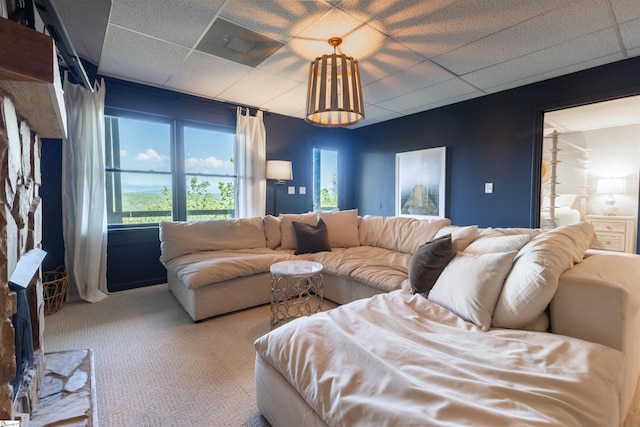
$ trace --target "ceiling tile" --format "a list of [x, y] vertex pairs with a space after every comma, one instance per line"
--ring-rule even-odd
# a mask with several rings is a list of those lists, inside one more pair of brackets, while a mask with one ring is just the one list
[[426, 16], [417, 15], [409, 19], [409, 25], [402, 25], [394, 29], [391, 35], [402, 43], [428, 58], [440, 55], [510, 27], [553, 9], [566, 2], [566, 0], [525, 1], [519, 0], [463, 0], [441, 8]]
[[631, 49], [640, 47], [640, 19], [630, 21], [620, 26], [620, 31], [625, 49]]
[[424, 61], [407, 69], [370, 84], [363, 87], [363, 95], [365, 98], [365, 102], [377, 103], [383, 101], [429, 86], [454, 78], [455, 76], [437, 65], [429, 61]]
[[301, 82], [307, 82], [309, 75], [309, 69], [312, 58], [304, 58], [293, 51], [289, 45], [285, 45], [264, 61], [257, 66], [258, 69], [289, 78]]
[[558, 70], [573, 64], [579, 64], [595, 57], [602, 57], [619, 52], [619, 47], [615, 33], [612, 29], [607, 29], [558, 45], [542, 50], [471, 73], [462, 76], [465, 80], [482, 89], [486, 89], [492, 87], [538, 75], [553, 70]]
[[146, 82], [152, 85], [162, 85], [169, 77], [173, 70], [177, 68], [189, 53], [188, 49], [153, 38], [129, 31], [109, 24], [101, 61], [98, 70], [99, 74], [140, 82]]
[[612, 24], [605, 6], [600, 0], [583, 0], [576, 2], [572, 2], [562, 7], [496, 33], [441, 56], [433, 60], [456, 74], [461, 75], [562, 43], [600, 30], [608, 27]]
[[144, 34], [187, 47], [193, 47], [209, 24], [217, 11], [225, 1], [223, 0], [116, 0], [113, 5], [110, 19], [110, 23]]
[[300, 83], [291, 89], [272, 99], [260, 105], [261, 108], [270, 111], [285, 115], [295, 115], [296, 113], [300, 113], [303, 118], [304, 114], [307, 92], [307, 84]]
[[[82, 3], [75, 0], [59, 0], [54, 4], [71, 40], [80, 40], [81, 42], [72, 44], [74, 48], [80, 57], [88, 60], [94, 64], [99, 64], [108, 21], [110, 5], [110, 0], [98, 2], [97, 1]], [[74, 25], [81, 22], [83, 25]]]
[[418, 108], [438, 101], [445, 100], [463, 95], [475, 93], [484, 94], [465, 82], [456, 78], [445, 82], [433, 85], [377, 104], [383, 108], [398, 112], [402, 112], [414, 108]]
[[166, 82], [165, 86], [176, 90], [208, 97], [214, 98], [243, 76], [250, 72], [252, 68], [247, 66], [196, 51], [193, 51], [191, 54]]
[[256, 69], [248, 73], [228, 88], [218, 95], [220, 99], [249, 106], [259, 107], [269, 101], [281, 95], [299, 84], [299, 82]]
[[359, 57], [357, 52], [352, 55], [359, 60], [359, 67], [363, 84], [367, 84], [381, 79], [413, 66], [424, 61], [425, 58], [412, 51], [405, 46], [390, 38], [383, 36], [380, 47], [372, 54], [363, 58]]
[[428, 1], [420, 0], [374, 0], [370, 1], [354, 0], [344, 0], [339, 3], [338, 7], [362, 22], [367, 24], [388, 35], [393, 35], [402, 30], [409, 28], [418, 29], [429, 16], [445, 8], [458, 0], [432, 0]]
[[545, 80], [579, 71], [624, 59], [623, 58], [621, 53], [615, 53], [613, 54], [593, 59], [576, 64], [572, 64], [568, 66], [552, 70], [547, 71], [517, 80], [511, 80], [506, 83], [483, 89], [486, 93], [494, 93]]
[[637, 0], [610, 0], [615, 17], [618, 24], [622, 24], [627, 22], [631, 20], [635, 20], [640, 18], [640, 8]]
[[286, 42], [299, 33], [333, 7], [327, 3], [319, 1], [291, 1], [269, 0], [235, 0], [228, 3], [221, 14], [223, 18], [279, 41]]

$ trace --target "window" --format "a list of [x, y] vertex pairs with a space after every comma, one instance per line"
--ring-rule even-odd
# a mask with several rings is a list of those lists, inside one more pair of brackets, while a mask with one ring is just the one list
[[112, 226], [154, 224], [164, 220], [191, 220], [233, 217], [235, 204], [236, 171], [233, 156], [235, 149], [235, 135], [226, 129], [174, 120], [143, 116], [128, 117], [111, 115], [105, 117], [106, 153], [106, 175], [108, 222]]
[[184, 151], [186, 184], [187, 220], [194, 220], [233, 217], [235, 202], [236, 171], [234, 162], [235, 142], [235, 135], [201, 128], [186, 126], [184, 130]]
[[313, 148], [313, 210], [334, 210], [338, 208], [338, 152], [329, 150]]

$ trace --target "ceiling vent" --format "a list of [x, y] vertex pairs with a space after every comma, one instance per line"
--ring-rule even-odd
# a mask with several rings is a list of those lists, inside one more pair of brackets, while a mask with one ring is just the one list
[[282, 43], [242, 27], [220, 18], [218, 18], [210, 28], [196, 48], [196, 50], [252, 67], [255, 67], [284, 45]]

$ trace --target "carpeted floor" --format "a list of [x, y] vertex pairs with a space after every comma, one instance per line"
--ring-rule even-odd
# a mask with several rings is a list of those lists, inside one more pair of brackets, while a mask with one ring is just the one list
[[181, 426], [269, 426], [258, 411], [255, 398], [254, 373], [255, 353], [253, 347], [254, 340], [269, 331], [269, 305], [216, 318], [194, 324], [170, 293], [166, 284], [116, 293], [96, 305], [82, 302], [65, 303], [62, 310], [45, 318], [45, 352], [75, 349], [94, 348], [99, 425], [112, 427]]
[[[114, 293], [108, 298], [96, 305], [83, 302], [65, 303], [61, 311], [45, 318], [45, 352], [90, 348], [94, 350], [99, 425], [112, 427], [191, 426], [270, 426], [257, 409], [255, 397], [254, 374], [255, 353], [253, 347], [254, 340], [269, 331], [269, 306], [263, 306], [215, 318], [194, 324], [170, 293], [166, 284]], [[640, 426], [640, 400], [637, 396], [623, 427]]]

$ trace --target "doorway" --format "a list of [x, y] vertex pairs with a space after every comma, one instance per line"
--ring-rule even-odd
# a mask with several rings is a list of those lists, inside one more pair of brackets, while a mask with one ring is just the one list
[[592, 222], [599, 240], [594, 246], [604, 249], [636, 253], [638, 247], [637, 242], [640, 166], [640, 96], [635, 96], [548, 112], [544, 113], [544, 127], [540, 195], [540, 227], [547, 229], [582, 221]]

